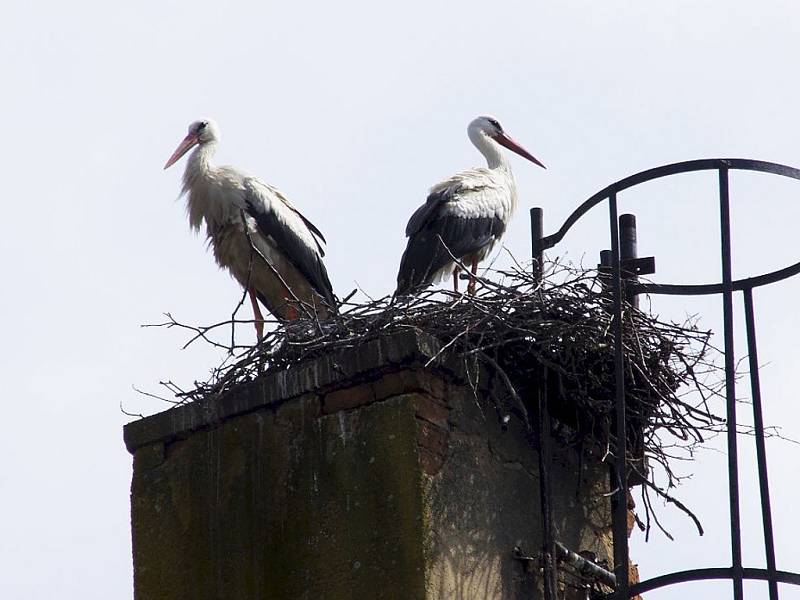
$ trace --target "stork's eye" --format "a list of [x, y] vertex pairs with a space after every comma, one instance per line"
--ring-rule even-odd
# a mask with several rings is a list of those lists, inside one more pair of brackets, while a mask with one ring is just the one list
[[208, 124], [207, 122], [203, 121], [198, 124], [198, 131], [203, 130]]
[[502, 128], [498, 121], [495, 119], [489, 119], [490, 124], [492, 124], [498, 131], [502, 131]]

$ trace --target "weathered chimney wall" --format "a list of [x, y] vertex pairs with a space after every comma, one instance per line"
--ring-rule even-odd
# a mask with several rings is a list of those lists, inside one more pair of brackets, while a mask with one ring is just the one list
[[[512, 557], [515, 545], [534, 555], [542, 545], [537, 456], [522, 424], [513, 416], [506, 431], [499, 425], [488, 375], [470, 385], [461, 366], [436, 359], [440, 347], [434, 339], [410, 332], [385, 338], [278, 373], [269, 375], [224, 397], [181, 406], [126, 425], [125, 441], [134, 458], [131, 504], [135, 595], [136, 600], [215, 599], [517, 599], [537, 597], [541, 584], [538, 570]], [[556, 449], [552, 476], [557, 538], [574, 550], [592, 550], [601, 559], [611, 560], [607, 468], [579, 458], [576, 450]]]

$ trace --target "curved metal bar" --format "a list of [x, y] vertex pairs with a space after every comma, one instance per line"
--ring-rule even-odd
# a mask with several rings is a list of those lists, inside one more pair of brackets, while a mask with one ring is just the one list
[[575, 223], [592, 208], [607, 198], [613, 192], [619, 192], [639, 184], [656, 179], [676, 174], [723, 168], [761, 172], [769, 173], [800, 180], [800, 169], [780, 164], [757, 160], [729, 158], [725, 159], [703, 159], [680, 162], [649, 169], [627, 177], [609, 185], [592, 196], [579, 206], [566, 220], [557, 232], [542, 239], [542, 249], [549, 249], [562, 240]]
[[[637, 287], [637, 292], [661, 295], [706, 295], [723, 293], [723, 283], [705, 284], [677, 284], [639, 283]], [[734, 291], [742, 291], [759, 287], [787, 279], [800, 273], [800, 261], [787, 267], [768, 273], [752, 277], [732, 281], [732, 287]]]
[[[673, 584], [696, 581], [729, 579], [733, 578], [733, 569], [729, 567], [721, 567], [719, 568], [706, 568], [681, 571], [659, 576], [631, 586], [629, 591], [630, 597]], [[800, 586], [800, 574], [777, 570], [774, 577], [770, 577], [769, 572], [765, 569], [744, 567], [742, 571], [742, 578], [748, 580], [759, 580], [768, 581], [773, 580], [780, 583]], [[609, 598], [614, 596], [609, 594]]]

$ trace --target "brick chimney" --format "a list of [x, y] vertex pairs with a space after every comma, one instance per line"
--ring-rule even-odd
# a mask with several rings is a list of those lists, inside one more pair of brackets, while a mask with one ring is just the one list
[[[489, 375], [471, 379], [460, 364], [437, 359], [440, 346], [434, 339], [409, 331], [363, 344], [262, 378], [222, 397], [195, 402], [126, 425], [124, 436], [134, 464], [131, 494], [135, 599], [274, 599], [527, 599], [541, 597], [541, 574], [535, 564], [515, 559], [514, 547], [535, 555], [542, 545], [536, 446], [518, 417], [501, 427]], [[612, 561], [607, 468], [556, 443], [552, 479], [556, 538], [574, 551], [592, 551], [601, 560]]]

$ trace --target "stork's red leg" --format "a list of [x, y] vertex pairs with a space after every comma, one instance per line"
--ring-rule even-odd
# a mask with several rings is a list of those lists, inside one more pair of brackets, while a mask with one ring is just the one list
[[255, 325], [257, 336], [259, 342], [263, 339], [264, 319], [259, 306], [255, 291], [251, 286], [248, 290], [253, 309], [255, 321], [254, 325]]
[[459, 267], [456, 266], [453, 271], [453, 276], [454, 292], [458, 294], [458, 283]]
[[297, 320], [300, 315], [298, 310], [295, 306], [288, 304], [288, 298], [287, 301], [286, 319], [290, 321]]
[[470, 280], [468, 286], [468, 292], [470, 295], [474, 295], [476, 290], [476, 284], [477, 268], [478, 262], [477, 257], [474, 257], [471, 262], [471, 275]]

